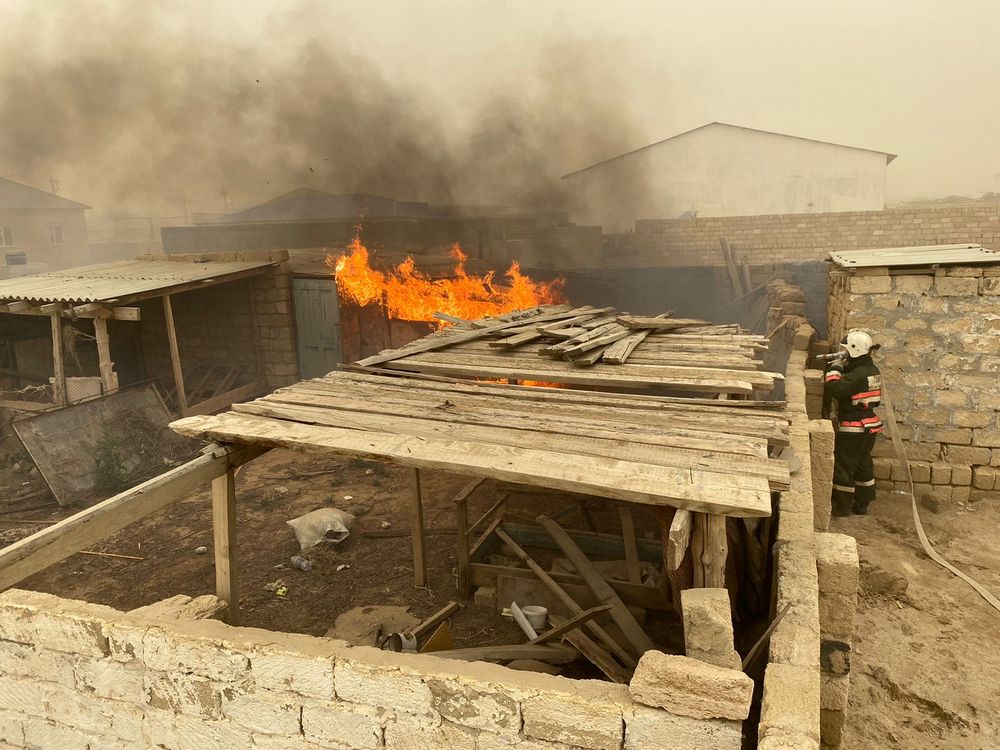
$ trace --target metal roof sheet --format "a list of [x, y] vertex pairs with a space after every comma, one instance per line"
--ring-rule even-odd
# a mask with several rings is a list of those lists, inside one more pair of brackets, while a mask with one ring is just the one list
[[273, 261], [235, 262], [137, 261], [116, 261], [107, 263], [80, 267], [32, 275], [0, 281], [0, 299], [8, 301], [21, 300], [36, 303], [65, 302], [79, 303], [135, 300], [140, 298], [161, 296], [176, 287], [202, 282], [207, 286], [211, 282], [221, 282], [232, 276], [274, 265]]
[[1000, 251], [984, 248], [979, 244], [963, 244], [900, 247], [828, 253], [831, 260], [842, 268], [883, 267], [947, 265], [992, 264], [1000, 262]]

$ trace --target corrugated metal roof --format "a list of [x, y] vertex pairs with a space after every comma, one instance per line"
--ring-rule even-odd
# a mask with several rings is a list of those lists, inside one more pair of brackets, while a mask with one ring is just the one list
[[918, 266], [945, 265], [990, 264], [1000, 263], [1000, 251], [987, 249], [977, 244], [955, 244], [953, 245], [938, 245], [871, 249], [843, 252], [831, 252], [829, 255], [833, 262], [844, 268]]
[[115, 300], [121, 303], [168, 293], [174, 288], [200, 282], [208, 286], [210, 282], [221, 282], [230, 277], [274, 265], [271, 261], [236, 262], [133, 261], [118, 261], [109, 263], [86, 266], [0, 281], [0, 299], [8, 301], [21, 300], [36, 303], [62, 302], [83, 303]]

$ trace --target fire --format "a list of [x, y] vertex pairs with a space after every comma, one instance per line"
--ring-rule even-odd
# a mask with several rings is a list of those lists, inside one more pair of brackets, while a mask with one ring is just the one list
[[361, 306], [376, 303], [384, 308], [389, 318], [442, 324], [432, 314], [438, 312], [469, 320], [473, 320], [539, 305], [564, 302], [564, 279], [559, 278], [551, 282], [538, 282], [524, 275], [516, 261], [512, 262], [504, 277], [506, 284], [496, 283], [493, 272], [481, 276], [467, 273], [465, 266], [467, 257], [457, 242], [450, 252], [455, 261], [453, 276], [446, 278], [432, 279], [419, 272], [411, 256], [392, 269], [385, 272], [373, 269], [369, 262], [369, 250], [356, 236], [348, 247], [348, 252], [337, 257], [327, 257], [327, 263], [334, 271], [341, 300], [349, 300]]

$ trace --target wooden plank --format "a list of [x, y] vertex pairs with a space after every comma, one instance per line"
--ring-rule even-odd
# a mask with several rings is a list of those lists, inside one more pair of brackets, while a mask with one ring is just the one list
[[418, 468], [413, 468], [410, 474], [411, 494], [411, 503], [410, 507], [411, 515], [412, 541], [414, 569], [414, 585], [419, 588], [424, 588], [427, 583], [427, 568], [426, 564], [423, 507], [420, 473]]
[[505, 492], [502, 496], [489, 507], [470, 527], [470, 532], [474, 532], [481, 526], [486, 523], [498, 512], [502, 515], [506, 506], [508, 496]]
[[566, 621], [560, 626], [554, 627], [536, 637], [527, 643], [530, 645], [541, 645], [561, 637], [566, 633], [572, 630], [582, 627], [585, 623], [598, 616], [610, 611], [610, 605], [599, 605], [586, 610]]
[[114, 371], [114, 364], [111, 359], [110, 344], [106, 319], [95, 317], [94, 322], [95, 335], [98, 353], [99, 367], [103, 389], [105, 394], [116, 392], [118, 388], [118, 375]]
[[612, 330], [591, 339], [575, 345], [563, 350], [564, 355], [571, 358], [577, 355], [599, 347], [606, 346], [625, 338], [631, 335], [629, 330], [617, 326], [617, 330]]
[[468, 504], [467, 495], [460, 494], [455, 500], [457, 543], [456, 555], [457, 571], [457, 587], [459, 594], [463, 601], [468, 601], [472, 595], [472, 586], [471, 582], [468, 513]]
[[258, 449], [242, 447], [224, 448], [214, 446], [210, 451], [184, 464], [82, 511], [0, 550], [0, 590], [8, 588], [29, 576], [116, 533], [130, 524], [178, 500], [191, 491], [203, 486], [232, 467], [240, 466], [260, 454]]
[[692, 520], [692, 529], [690, 543], [693, 565], [693, 586], [698, 588], [705, 587], [705, 572], [703, 555], [704, 551], [705, 529], [705, 513], [694, 513]]
[[216, 590], [216, 596], [228, 604], [224, 617], [227, 623], [234, 626], [240, 625], [239, 565], [238, 556], [235, 481], [234, 469], [230, 469], [212, 480], [212, 505]]
[[215, 416], [192, 417], [173, 422], [171, 428], [188, 436], [282, 447], [384, 460], [413, 468], [428, 468], [628, 501], [740, 516], [763, 516], [771, 514], [770, 489], [766, 479], [687, 468], [668, 467], [579, 454], [569, 461], [564, 453], [522, 447], [439, 438], [426, 438], [386, 432], [367, 432], [330, 426], [321, 426], [233, 412]]
[[708, 321], [697, 319], [665, 318], [646, 316], [620, 315], [615, 319], [618, 324], [629, 329], [644, 329], [652, 331], [668, 331], [693, 326], [707, 325]]
[[[512, 553], [528, 567], [574, 616], [582, 613], [583, 609], [575, 600], [510, 537], [503, 530], [498, 528], [495, 532], [497, 536]], [[614, 638], [595, 622], [589, 621], [586, 625], [596, 635], [627, 665], [634, 668], [636, 660], [614, 640]]]
[[535, 340], [541, 338], [542, 334], [537, 331], [528, 331], [505, 338], [489, 342], [489, 347], [500, 348], [510, 348], [517, 347]]
[[[450, 336], [438, 338], [428, 337], [419, 340], [409, 345], [405, 349], [391, 350], [360, 360], [357, 364], [363, 367], [387, 363], [402, 357], [406, 357], [418, 352], [424, 352], [446, 347], [465, 341], [477, 339], [508, 328], [520, 325], [522, 321], [516, 321], [488, 325], [477, 330], [457, 332]], [[532, 317], [530, 322], [535, 323], [565, 319], [587, 311], [586, 307], [573, 310], [544, 314]]]
[[52, 342], [53, 362], [53, 402], [58, 405], [66, 405], [68, 401], [65, 370], [62, 333], [62, 321], [58, 314], [51, 314], [50, 319], [50, 326]]
[[422, 622], [411, 631], [414, 636], [418, 638], [422, 636], [433, 629], [456, 613], [461, 607], [455, 602], [450, 602]]
[[214, 397], [203, 400], [187, 407], [187, 416], [210, 414], [221, 410], [234, 404], [251, 398], [267, 390], [266, 380], [256, 380]]
[[430, 655], [437, 657], [470, 661], [507, 661], [527, 659], [555, 664], [564, 664], [574, 661], [578, 655], [575, 649], [559, 645], [521, 645], [491, 646], [435, 651]]
[[544, 515], [538, 517], [538, 521], [559, 545], [563, 552], [578, 571], [600, 602], [611, 605], [611, 616], [639, 656], [647, 651], [656, 649], [654, 644], [628, 611], [624, 604], [587, 557], [559, 525]]
[[[601, 559], [620, 560], [625, 557], [625, 546], [623, 538], [617, 534], [586, 531], [574, 529], [564, 529], [578, 547], [587, 555]], [[531, 524], [505, 523], [503, 528], [519, 543], [525, 546], [556, 550], [561, 549], [547, 532], [537, 526], [532, 519]], [[662, 557], [662, 548], [660, 542], [652, 539], [644, 539], [636, 538], [636, 549], [639, 560], [659, 565]], [[576, 504], [571, 508], [576, 509], [581, 504]], [[556, 514], [550, 514], [549, 518], [555, 518]]]
[[[580, 630], [572, 629], [563, 634], [563, 638], [606, 675], [612, 681], [619, 684], [628, 684], [631, 678], [631, 672], [622, 668], [606, 651]], [[566, 625], [567, 621], [558, 615], [554, 615], [550, 618], [557, 627]]]
[[630, 508], [626, 506], [619, 506], [618, 511], [622, 530], [627, 568], [630, 582], [637, 584], [641, 584], [641, 577], [635, 529], [634, 523]]
[[606, 347], [600, 346], [584, 354], [569, 358], [574, 366], [583, 367], [592, 366], [601, 360]]
[[170, 295], [163, 295], [163, 302], [164, 314], [168, 339], [170, 355], [174, 378], [176, 395], [180, 416], [185, 417], [188, 413], [188, 408], [183, 376], [173, 315]]
[[683, 509], [677, 509], [670, 524], [666, 560], [668, 570], [675, 570], [679, 568], [690, 545], [692, 526], [692, 515], [690, 511]]
[[649, 334], [649, 330], [641, 330], [611, 344], [604, 352], [603, 361], [610, 364], [624, 364], [635, 349]]
[[725, 517], [712, 514], [706, 514], [703, 560], [704, 566], [704, 586], [711, 588], [725, 588], [726, 579], [725, 574], [728, 548]]

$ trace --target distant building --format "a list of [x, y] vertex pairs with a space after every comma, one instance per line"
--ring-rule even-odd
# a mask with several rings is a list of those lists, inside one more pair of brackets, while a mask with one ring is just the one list
[[85, 212], [89, 206], [0, 177], [0, 278], [8, 278], [46, 271], [63, 269], [90, 262]]
[[564, 176], [571, 198], [571, 220], [578, 223], [603, 225], [606, 232], [628, 231], [638, 219], [808, 213], [884, 209], [885, 168], [896, 156], [887, 152], [849, 146], [715, 122], [597, 163]]

